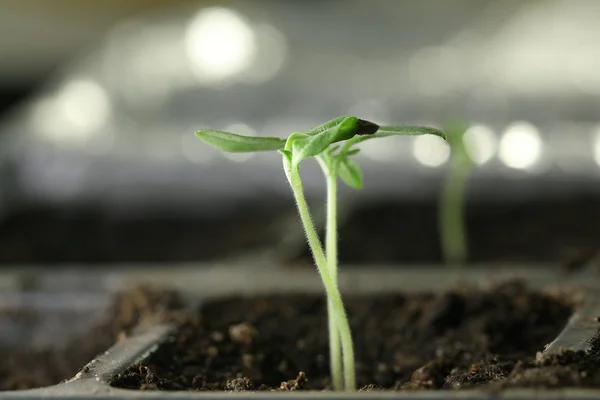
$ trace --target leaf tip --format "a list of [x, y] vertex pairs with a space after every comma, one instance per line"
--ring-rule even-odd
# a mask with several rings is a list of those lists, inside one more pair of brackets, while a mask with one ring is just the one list
[[358, 128], [357, 135], [370, 135], [374, 134], [379, 130], [380, 126], [377, 124], [366, 120], [360, 119], [358, 119]]

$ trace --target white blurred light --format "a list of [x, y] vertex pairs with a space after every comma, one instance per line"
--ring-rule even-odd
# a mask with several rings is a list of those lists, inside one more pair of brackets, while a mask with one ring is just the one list
[[489, 161], [495, 154], [497, 146], [497, 138], [493, 131], [488, 127], [481, 125], [473, 125], [465, 131], [463, 139], [468, 153], [471, 158], [476, 164], [481, 165]]
[[[226, 126], [223, 131], [246, 136], [256, 136], [256, 131], [251, 127], [243, 123], [233, 123]], [[243, 162], [248, 160], [252, 158], [256, 153], [230, 153], [224, 152], [224, 156], [230, 160], [236, 162]]]
[[509, 167], [517, 169], [526, 169], [532, 167], [539, 159], [541, 155], [542, 143], [540, 135], [537, 128], [533, 125], [527, 122], [516, 122], [509, 126], [506, 130], [500, 142], [499, 151], [499, 156], [503, 163]]
[[437, 167], [445, 163], [448, 159], [450, 155], [450, 147], [445, 141], [436, 136], [430, 135], [423, 135], [415, 138], [413, 145], [413, 156], [422, 164], [429, 167]]
[[98, 134], [102, 134], [101, 130], [111, 118], [112, 110], [110, 99], [105, 89], [93, 80], [81, 78], [64, 83], [55, 96], [49, 96], [41, 99], [34, 103], [30, 115], [32, 124], [36, 134], [40, 134], [43, 138], [64, 143], [83, 143], [90, 142]]
[[253, 62], [244, 73], [243, 81], [253, 84], [258, 84], [266, 82], [275, 77], [285, 64], [288, 54], [288, 47], [284, 35], [274, 27], [270, 25], [260, 25], [255, 28], [255, 50], [256, 52], [253, 58]]
[[256, 41], [255, 34], [247, 22], [236, 12], [227, 8], [215, 7], [201, 10], [194, 16], [187, 29], [186, 36], [186, 52], [192, 68], [200, 80], [211, 81], [218, 81], [239, 74], [248, 68], [254, 61], [256, 50]]
[[81, 131], [89, 132], [100, 128], [107, 120], [111, 111], [109, 98], [105, 90], [97, 82], [87, 79], [81, 79], [68, 82], [64, 86], [58, 97], [58, 101], [59, 109], [63, 114], [67, 122]]
[[399, 148], [397, 138], [391, 137], [378, 140], [369, 140], [360, 144], [360, 151], [359, 156], [365, 156], [375, 161], [384, 162], [397, 162], [402, 160], [398, 155]]
[[596, 163], [600, 165], [600, 128], [599, 126], [596, 130], [594, 142], [594, 156]]
[[192, 83], [196, 84], [196, 78], [191, 70], [185, 47], [185, 28], [172, 23], [152, 24], [148, 21], [140, 20], [131, 27], [113, 38], [107, 50], [104, 62], [105, 80], [112, 90], [124, 99], [130, 108], [147, 110], [161, 108], [172, 94], [174, 90], [184, 85], [188, 86]]
[[214, 158], [215, 152], [212, 147], [204, 143], [194, 135], [194, 129], [190, 129], [181, 136], [181, 149], [184, 156], [193, 163], [202, 164], [208, 163], [212, 159]]

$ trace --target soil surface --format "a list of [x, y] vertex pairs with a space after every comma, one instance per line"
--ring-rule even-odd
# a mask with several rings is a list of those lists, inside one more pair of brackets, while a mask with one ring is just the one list
[[[600, 364], [597, 354], [592, 356], [569, 352], [553, 357], [544, 357], [538, 354], [564, 327], [574, 304], [570, 295], [552, 296], [531, 291], [520, 281], [501, 283], [487, 291], [466, 287], [439, 294], [382, 295], [375, 297], [348, 297], [346, 302], [354, 338], [357, 363], [357, 383], [363, 390], [465, 388], [481, 385], [491, 388], [526, 386], [600, 385]], [[325, 302], [322, 297], [305, 295], [280, 295], [276, 296], [224, 299], [207, 303], [185, 321], [179, 331], [171, 337], [148, 359], [115, 378], [112, 386], [146, 390], [208, 390], [231, 391], [266, 390], [319, 390], [330, 389]]]
[[[140, 324], [153, 322], [172, 315], [180, 307], [182, 303], [174, 292], [144, 288], [139, 288], [117, 295], [113, 303], [106, 312], [105, 316], [86, 334], [73, 340], [62, 348], [28, 349], [0, 349], [0, 390], [18, 390], [52, 385], [73, 377], [80, 369], [97, 355], [104, 352], [118, 340], [128, 334]], [[14, 318], [28, 317], [22, 313], [14, 313]], [[7, 313], [12, 311], [4, 311], [0, 309], [0, 313]]]

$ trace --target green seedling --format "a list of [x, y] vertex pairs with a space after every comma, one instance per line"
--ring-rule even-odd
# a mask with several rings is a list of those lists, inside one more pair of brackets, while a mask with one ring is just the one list
[[451, 149], [450, 166], [439, 202], [439, 228], [440, 232], [443, 258], [446, 263], [456, 265], [464, 265], [468, 256], [467, 236], [464, 218], [466, 186], [468, 178], [474, 164], [467, 150], [464, 139], [466, 128], [463, 124], [455, 122], [446, 126], [447, 139]]
[[[286, 138], [268, 137], [249, 137], [213, 130], [200, 130], [195, 134], [205, 142], [222, 150], [232, 152], [279, 151], [283, 157], [283, 169], [291, 188], [312, 255], [325, 289], [328, 307], [330, 358], [332, 381], [334, 390], [355, 391], [355, 379], [354, 354], [350, 327], [337, 282], [337, 181], [339, 176], [345, 184], [356, 189], [362, 189], [362, 170], [352, 157], [358, 153], [360, 149], [353, 147], [364, 141], [379, 138], [397, 135], [414, 135], [433, 134], [445, 139], [445, 135], [437, 129], [418, 126], [383, 126], [351, 116], [341, 116], [305, 132], [295, 132]], [[311, 157], [315, 158], [321, 167], [327, 181], [327, 211], [325, 251], [319, 238], [307, 204], [300, 174], [300, 162]]]

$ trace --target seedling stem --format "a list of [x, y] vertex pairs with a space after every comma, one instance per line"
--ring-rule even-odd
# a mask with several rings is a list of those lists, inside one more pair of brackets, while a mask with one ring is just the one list
[[[326, 179], [327, 191], [326, 236], [325, 243], [327, 263], [331, 277], [336, 286], [338, 285], [337, 271], [338, 267], [337, 228], [337, 184], [338, 174], [336, 161], [330, 159], [329, 162], [321, 156], [316, 157]], [[343, 373], [342, 368], [342, 350], [340, 340], [340, 333], [337, 328], [338, 323], [335, 317], [335, 312], [332, 302], [328, 300], [328, 324], [331, 372], [334, 387], [343, 387], [342, 378]]]
[[[353, 341], [347, 316], [337, 284], [330, 272], [331, 268], [328, 263], [308, 208], [303, 191], [302, 182], [298, 171], [291, 170], [290, 182], [300, 216], [313, 257], [324, 284], [328, 300], [329, 316], [333, 321], [329, 320], [330, 340], [334, 337], [336, 341], [341, 343], [344, 386], [338, 385], [341, 377], [342, 368], [336, 369], [333, 378], [337, 390], [341, 390], [342, 386], [347, 391], [355, 391], [355, 375]], [[333, 370], [335, 362], [339, 362], [339, 350], [334, 348], [333, 343], [330, 343], [331, 352], [336, 358], [331, 360]]]

